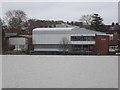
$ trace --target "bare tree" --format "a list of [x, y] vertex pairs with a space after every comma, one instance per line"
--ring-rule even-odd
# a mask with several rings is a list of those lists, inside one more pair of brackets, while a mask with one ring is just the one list
[[80, 17], [82, 18], [78, 20], [82, 21], [85, 25], [90, 25], [92, 20], [92, 15], [84, 15]]
[[69, 46], [70, 42], [66, 37], [62, 37], [64, 38], [60, 41], [60, 47], [61, 45], [60, 49], [62, 49], [64, 51], [68, 51], [70, 47]]
[[11, 11], [7, 11], [5, 14], [4, 20], [5, 20], [9, 28], [15, 28], [15, 29], [24, 27], [25, 22], [27, 21], [27, 17], [24, 11], [20, 10], [9, 10]]

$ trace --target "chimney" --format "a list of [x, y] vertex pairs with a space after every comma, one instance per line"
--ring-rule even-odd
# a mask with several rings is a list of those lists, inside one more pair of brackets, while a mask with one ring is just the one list
[[113, 21], [112, 24], [110, 28], [110, 30], [114, 30], [115, 23]]
[[115, 26], [114, 25], [114, 30], [119, 30], [119, 24], [117, 22]]
[[115, 23], [113, 21], [111, 26], [114, 27]]

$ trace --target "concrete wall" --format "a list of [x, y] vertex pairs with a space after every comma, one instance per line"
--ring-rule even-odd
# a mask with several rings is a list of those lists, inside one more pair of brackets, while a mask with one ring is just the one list
[[33, 44], [60, 44], [61, 40], [65, 37], [70, 41], [70, 36], [65, 34], [33, 34]]
[[9, 45], [25, 45], [26, 43], [26, 38], [15, 37], [13, 38], [9, 38]]
[[42, 56], [38, 55], [32, 56], [23, 56], [19, 55], [21, 56], [3, 56], [2, 59], [2, 77], [3, 75], [2, 86], [4, 88], [118, 88], [118, 57], [116, 56], [46, 56]]

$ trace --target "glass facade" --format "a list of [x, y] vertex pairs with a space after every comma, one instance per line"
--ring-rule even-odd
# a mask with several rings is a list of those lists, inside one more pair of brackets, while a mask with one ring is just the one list
[[75, 51], [83, 51], [81, 52], [85, 51], [83, 52], [89, 51], [93, 51], [93, 47], [95, 46], [91, 45], [72, 45], [72, 50]]
[[71, 41], [95, 41], [95, 36], [71, 36]]

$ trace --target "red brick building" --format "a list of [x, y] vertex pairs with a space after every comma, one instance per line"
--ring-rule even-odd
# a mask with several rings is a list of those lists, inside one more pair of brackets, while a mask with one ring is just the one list
[[96, 43], [95, 44], [95, 51], [97, 55], [108, 55], [109, 53], [109, 36], [107, 35], [97, 35], [95, 38]]
[[10, 45], [10, 39], [12, 39], [16, 40], [14, 39], [18, 40], [16, 39], [20, 40], [20, 38], [24, 39], [23, 38], [26, 40], [26, 44], [28, 49], [28, 51], [33, 50], [32, 39], [32, 30], [31, 29], [27, 30], [29, 29], [25, 30], [15, 29], [8, 29], [8, 28], [4, 26], [2, 29], [3, 30], [2, 43], [2, 49], [3, 53], [6, 51], [10, 51], [15, 49], [15, 45]]

